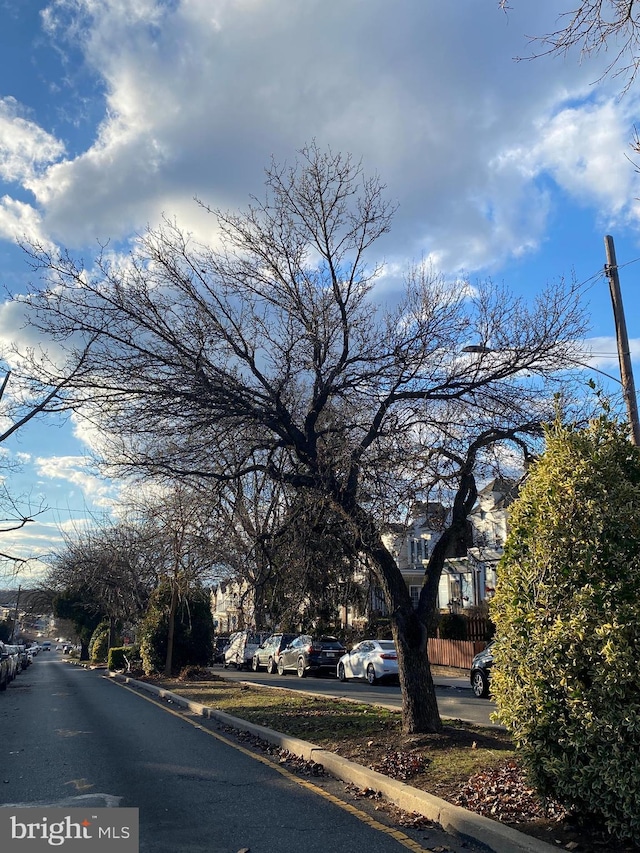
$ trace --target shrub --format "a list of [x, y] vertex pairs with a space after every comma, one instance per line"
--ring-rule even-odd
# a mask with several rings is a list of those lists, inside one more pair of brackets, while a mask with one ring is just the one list
[[499, 581], [491, 612], [498, 628], [491, 688], [499, 709], [497, 717], [510, 730], [532, 780], [542, 795], [554, 798], [576, 812], [596, 819], [618, 838], [635, 837], [640, 829], [640, 692], [637, 668], [640, 652], [640, 450], [629, 443], [623, 427], [602, 417], [584, 431], [555, 425], [547, 431], [547, 452], [532, 469], [510, 516], [511, 529], [499, 570]]
[[127, 661], [129, 666], [133, 660], [139, 660], [140, 656], [140, 651], [138, 646], [123, 646], [121, 647], [113, 647], [109, 648], [107, 660], [107, 666], [109, 670], [114, 671], [127, 669]]
[[466, 617], [460, 614], [446, 613], [441, 616], [438, 626], [440, 638], [454, 640], [467, 640], [467, 622]]
[[[211, 663], [213, 652], [213, 623], [208, 592], [201, 586], [196, 586], [180, 599], [176, 610], [172, 667], [173, 671], [179, 671], [188, 664], [207, 666]], [[147, 674], [164, 671], [167, 652], [169, 616], [169, 610], [171, 599], [171, 589], [168, 582], [163, 581], [152, 594], [148, 609], [140, 630], [140, 653], [144, 670]]]
[[110, 627], [108, 622], [101, 622], [94, 631], [89, 642], [89, 655], [92, 663], [104, 663], [107, 659], [109, 636], [109, 631]]

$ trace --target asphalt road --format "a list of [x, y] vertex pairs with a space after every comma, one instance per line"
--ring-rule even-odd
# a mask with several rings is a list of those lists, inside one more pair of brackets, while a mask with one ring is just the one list
[[[229, 679], [295, 690], [301, 690], [339, 698], [346, 698], [372, 704], [377, 704], [399, 709], [401, 705], [400, 687], [392, 684], [377, 684], [371, 688], [366, 681], [353, 680], [342, 683], [332, 677], [314, 677], [298, 678], [295, 673], [282, 676], [265, 674], [265, 672], [239, 671], [232, 667], [226, 669], [216, 666], [214, 671]], [[438, 707], [442, 718], [456, 719], [493, 727], [490, 716], [496, 708], [493, 702], [475, 697], [466, 678], [444, 678], [435, 678]]]
[[477, 849], [435, 829], [391, 830], [377, 812], [350, 797], [340, 782], [314, 783], [313, 779], [297, 777], [266, 756], [254, 754], [224, 737], [215, 724], [150, 700], [107, 677], [99, 670], [91, 671], [63, 661], [59, 653], [40, 653], [32, 666], [0, 695], [0, 806], [82, 805], [74, 798], [93, 796], [91, 804], [138, 808], [140, 816], [140, 852], [149, 853], [236, 853], [248, 850], [253, 853], [398, 853], [405, 850], [430, 850], [440, 845], [452, 853]]

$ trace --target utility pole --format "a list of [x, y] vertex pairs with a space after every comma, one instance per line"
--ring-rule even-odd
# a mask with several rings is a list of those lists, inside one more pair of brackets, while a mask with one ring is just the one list
[[615, 323], [621, 382], [631, 430], [631, 441], [635, 446], [640, 446], [640, 426], [637, 401], [632, 369], [626, 324], [624, 315], [613, 236], [604, 236], [607, 263], [605, 265], [605, 272], [609, 280], [610, 289]]
[[18, 615], [19, 609], [18, 611], [21, 589], [21, 585], [19, 585], [16, 598], [14, 617], [11, 633], [11, 644], [15, 638]]

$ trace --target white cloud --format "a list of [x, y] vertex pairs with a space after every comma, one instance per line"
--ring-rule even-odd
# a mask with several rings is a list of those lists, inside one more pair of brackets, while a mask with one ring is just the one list
[[13, 241], [18, 240], [26, 240], [35, 243], [39, 243], [45, 247], [52, 245], [43, 228], [41, 212], [33, 206], [22, 201], [12, 198], [8, 195], [4, 195], [0, 200], [0, 239]]
[[[584, 355], [583, 361], [592, 368], [617, 375], [619, 371], [618, 349], [616, 338], [611, 336], [600, 336], [586, 339], [583, 343]], [[640, 339], [631, 337], [628, 341], [630, 354], [632, 361], [640, 362]]]
[[[511, 57], [527, 52], [525, 33], [548, 31], [559, 1], [512, 11], [508, 18], [476, 0], [441, 5], [409, 0], [399, 9], [385, 0], [356, 0], [331, 5], [322, 0], [197, 1], [168, 3], [146, 0], [133, 4], [119, 0], [55, 0], [45, 16], [50, 36], [62, 49], [69, 39], [104, 85], [104, 113], [91, 144], [76, 156], [62, 159], [53, 136], [29, 125], [29, 141], [42, 132], [47, 155], [14, 168], [36, 196], [31, 211], [0, 209], [0, 233], [15, 233], [21, 221], [70, 245], [90, 244], [97, 238], [121, 238], [168, 212], [207, 240], [212, 225], [190, 200], [195, 195], [222, 207], [246, 204], [249, 192], [258, 192], [269, 157], [288, 158], [309, 139], [363, 157], [366, 170], [378, 170], [400, 206], [392, 233], [381, 245], [391, 264], [422, 255], [436, 257], [445, 273], [470, 272], [536, 250], [544, 236], [553, 199], [538, 178], [548, 174], [567, 192], [601, 205], [604, 215], [637, 214], [629, 205], [634, 172], [621, 161], [632, 122], [632, 99], [620, 104], [603, 94], [597, 106], [590, 102], [589, 84], [600, 75], [597, 59], [582, 68], [574, 59], [514, 64]], [[601, 180], [612, 151], [618, 158], [607, 184]], [[15, 117], [15, 145], [25, 126]]]
[[537, 140], [529, 150], [519, 149], [505, 153], [504, 160], [517, 160], [522, 168], [534, 176], [547, 171], [559, 185], [577, 200], [597, 206], [607, 217], [614, 217], [624, 209], [631, 210], [630, 205], [633, 201], [634, 169], [625, 155], [629, 151], [630, 131], [638, 106], [638, 99], [629, 98], [621, 105], [611, 99], [578, 107], [569, 107], [539, 123]]
[[21, 107], [13, 97], [0, 98], [0, 179], [10, 182], [17, 182], [29, 189], [37, 174], [64, 155], [64, 146], [61, 142], [21, 114]]
[[35, 464], [38, 475], [53, 480], [60, 480], [77, 486], [81, 491], [84, 497], [94, 505], [100, 507], [108, 507], [114, 504], [114, 485], [97, 475], [86, 458], [81, 456], [52, 456], [50, 457], [40, 457], [35, 460]]

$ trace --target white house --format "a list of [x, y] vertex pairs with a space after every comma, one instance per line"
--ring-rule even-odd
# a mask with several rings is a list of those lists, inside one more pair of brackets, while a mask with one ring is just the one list
[[[449, 511], [439, 502], [416, 502], [413, 508], [411, 521], [407, 524], [390, 524], [382, 537], [385, 545], [393, 555], [407, 584], [413, 604], [417, 604], [424, 581], [425, 567], [448, 520]], [[450, 597], [447, 578], [448, 573], [444, 571], [439, 592], [439, 607], [445, 607]], [[382, 612], [384, 607], [378, 607]]]
[[254, 601], [253, 593], [247, 581], [226, 580], [218, 582], [212, 589], [211, 596], [211, 607], [216, 633], [227, 634], [245, 628], [255, 628]]

